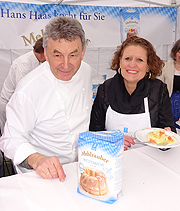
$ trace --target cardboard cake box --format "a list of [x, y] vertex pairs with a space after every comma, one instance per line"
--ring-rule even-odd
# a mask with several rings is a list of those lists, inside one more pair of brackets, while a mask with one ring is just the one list
[[104, 131], [92, 132], [90, 131], [79, 134], [78, 147], [78, 185], [77, 192], [84, 195], [109, 203], [113, 203], [119, 198], [122, 193], [122, 170], [123, 162], [124, 142], [124, 138], [122, 133], [118, 130], [114, 131]]

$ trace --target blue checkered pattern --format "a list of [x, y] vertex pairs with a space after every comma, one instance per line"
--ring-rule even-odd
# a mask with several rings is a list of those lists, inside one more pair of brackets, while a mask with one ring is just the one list
[[44, 5], [33, 4], [21, 3], [9, 2], [4, 1], [0, 2], [0, 8], [4, 9], [8, 9], [12, 11], [10, 12], [26, 12], [31, 10], [32, 11], [41, 11], [44, 6]]
[[[120, 131], [116, 131], [113, 133], [109, 133], [109, 136], [107, 136], [107, 133], [108, 132], [95, 132], [87, 131], [89, 132], [80, 133], [78, 143], [78, 147], [80, 148], [86, 146], [86, 147], [96, 151], [98, 149], [100, 149], [113, 157], [117, 155], [121, 148], [122, 147], [124, 146], [124, 140], [123, 135]], [[105, 134], [106, 134], [106, 135], [102, 135]]]
[[138, 9], [142, 16], [144, 16], [150, 14], [159, 15], [167, 17], [173, 24], [174, 22], [174, 26], [176, 24], [177, 10], [175, 7], [141, 7], [143, 8], [139, 7]]
[[[174, 7], [120, 7], [111, 7], [95, 6], [73, 5], [62, 5], [46, 4], [42, 5], [36, 4], [18, 3], [12, 2], [6, 2], [2, 1], [1, 3], [0, 1], [0, 9], [8, 9], [12, 12], [18, 12], [29, 13], [29, 11], [36, 12], [38, 12], [42, 14], [50, 14], [52, 18], [53, 16], [54, 18], [54, 11], [55, 11], [59, 12], [57, 13], [63, 15], [69, 14], [69, 11], [71, 14], [75, 13], [77, 18], [79, 21], [79, 15], [81, 11], [85, 12], [85, 13], [93, 15], [96, 11], [97, 14], [105, 15], [107, 17], [111, 17], [111, 18], [119, 20], [120, 16], [120, 11], [124, 13], [128, 10], [132, 10], [133, 8], [136, 12], [133, 15], [133, 17], [138, 19], [140, 13], [140, 16], [147, 15], [151, 13], [156, 15], [159, 14], [168, 18], [175, 24], [176, 24], [177, 9]], [[127, 18], [125, 14], [124, 18]]]
[[12, 2], [2, 2], [4, 1], [0, 2], [0, 8], [4, 9], [8, 9], [12, 12], [18, 12], [29, 13], [29, 11], [36, 12], [37, 12], [43, 15], [44, 14], [50, 14], [51, 17], [54, 17], [54, 11], [56, 11], [60, 17], [61, 16], [66, 15], [71, 13], [72, 14], [76, 14], [76, 17], [79, 21], [79, 16], [80, 12], [83, 12], [93, 16], [94, 13], [106, 16], [106, 17], [110, 17], [114, 19], [119, 19], [119, 7], [111, 7], [93, 6], [73, 5], [62, 5], [46, 4], [42, 5], [36, 4], [16, 3]]
[[125, 8], [121, 10], [121, 14], [123, 18], [124, 22], [125, 21], [128, 19], [135, 19], [139, 20], [140, 18], [140, 14], [138, 8]]

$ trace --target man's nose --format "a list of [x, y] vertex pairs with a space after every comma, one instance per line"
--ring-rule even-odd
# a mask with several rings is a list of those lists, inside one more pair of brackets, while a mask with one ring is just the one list
[[64, 57], [63, 59], [63, 63], [62, 64], [64, 69], [68, 69], [69, 67], [69, 58], [68, 57]]

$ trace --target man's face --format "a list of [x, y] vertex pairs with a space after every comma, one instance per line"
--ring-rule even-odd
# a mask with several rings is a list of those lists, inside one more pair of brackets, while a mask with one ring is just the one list
[[70, 41], [63, 39], [54, 40], [50, 38], [48, 43], [47, 50], [45, 50], [45, 57], [48, 62], [49, 62], [50, 68], [53, 74], [57, 79], [65, 81], [69, 81], [75, 75], [79, 68], [81, 64], [81, 60], [82, 60], [85, 53], [85, 47], [83, 51], [82, 46], [81, 40], [78, 36], [75, 40]]

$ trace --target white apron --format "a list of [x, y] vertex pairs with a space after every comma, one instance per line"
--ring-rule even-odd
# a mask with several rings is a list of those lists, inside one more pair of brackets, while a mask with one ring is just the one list
[[144, 97], [145, 113], [135, 114], [122, 114], [115, 111], [110, 108], [112, 107], [109, 106], [106, 113], [106, 119], [105, 126], [106, 130], [117, 130], [117, 129], [121, 130], [122, 133], [127, 133], [128, 135], [132, 135], [134, 138], [134, 134], [137, 130], [151, 127], [150, 116], [147, 96], [145, 99]]

